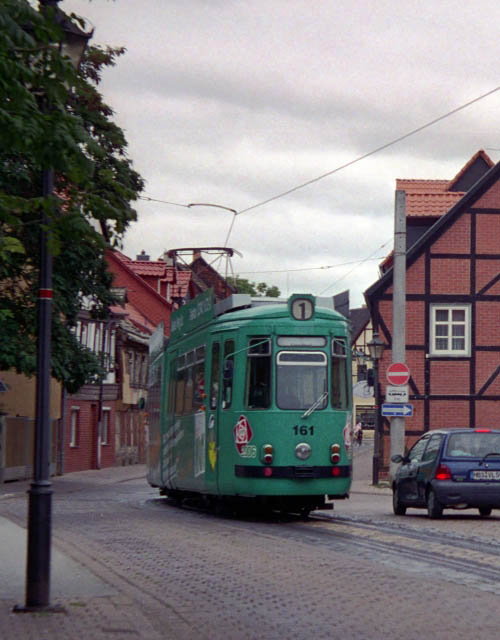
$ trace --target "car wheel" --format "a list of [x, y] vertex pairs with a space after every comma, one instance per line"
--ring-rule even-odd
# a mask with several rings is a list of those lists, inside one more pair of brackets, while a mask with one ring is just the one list
[[479, 510], [480, 516], [485, 517], [490, 516], [492, 511], [492, 508], [488, 507], [480, 507]]
[[399, 494], [399, 490], [396, 486], [393, 489], [393, 511], [395, 515], [405, 515], [407, 507], [400, 502]]
[[438, 500], [434, 491], [430, 488], [427, 498], [427, 508], [428, 516], [433, 519], [441, 517], [443, 512], [443, 506]]

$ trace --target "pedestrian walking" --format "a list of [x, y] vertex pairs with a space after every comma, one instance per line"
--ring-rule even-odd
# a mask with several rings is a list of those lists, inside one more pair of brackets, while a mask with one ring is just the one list
[[355, 425], [354, 429], [354, 433], [355, 441], [357, 442], [358, 446], [361, 446], [362, 442], [363, 434], [362, 424], [359, 420]]

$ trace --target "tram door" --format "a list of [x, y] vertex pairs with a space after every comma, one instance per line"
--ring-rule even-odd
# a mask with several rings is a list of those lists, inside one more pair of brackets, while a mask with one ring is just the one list
[[210, 384], [208, 396], [207, 449], [207, 462], [206, 477], [207, 489], [217, 492], [224, 492], [224, 487], [221, 487], [221, 479], [228, 466], [228, 448], [229, 444], [228, 431], [232, 434], [232, 405], [233, 397], [235, 340], [226, 334], [214, 335], [211, 350], [211, 361]]
[[217, 468], [219, 463], [218, 440], [218, 425], [219, 417], [218, 412], [220, 401], [219, 397], [220, 393], [220, 378], [222, 355], [221, 343], [223, 344], [219, 337], [215, 336], [210, 347], [210, 371], [207, 371], [208, 379], [206, 387], [207, 399], [207, 422], [206, 424], [207, 460], [205, 472], [205, 487], [208, 492], [213, 493], [218, 493]]

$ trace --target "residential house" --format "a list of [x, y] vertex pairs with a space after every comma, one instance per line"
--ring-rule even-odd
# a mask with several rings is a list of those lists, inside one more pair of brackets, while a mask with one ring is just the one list
[[[162, 261], [150, 262], [143, 253], [134, 261], [118, 251], [107, 251], [108, 267], [113, 274], [115, 291], [120, 293], [120, 303], [111, 307], [109, 320], [104, 324], [91, 319], [83, 311], [75, 332], [81, 342], [100, 356], [107, 371], [106, 379], [100, 384], [87, 384], [77, 394], [64, 396], [64, 411], [63, 472], [110, 466], [116, 464], [130, 464], [145, 461], [145, 431], [146, 425], [145, 400], [147, 395], [148, 345], [149, 338], [159, 324], [163, 323], [165, 335], [169, 332], [173, 296], [177, 295], [179, 287], [174, 270]], [[180, 293], [185, 294], [190, 279], [181, 273]]]
[[192, 275], [193, 297], [205, 291], [210, 288], [213, 288], [216, 301], [222, 300], [228, 297], [234, 293], [236, 293], [236, 289], [230, 286], [226, 279], [218, 273], [216, 269], [209, 264], [202, 255], [201, 250], [193, 251], [193, 259], [189, 266]]
[[353, 388], [353, 417], [354, 423], [362, 422], [363, 428], [374, 428], [375, 420], [375, 410], [374, 389], [369, 380], [369, 372], [374, 368], [369, 356], [368, 342], [373, 338], [372, 324], [368, 307], [364, 307], [349, 310], [349, 316], [351, 323], [351, 337]]
[[[5, 481], [30, 478], [33, 471], [33, 454], [35, 421], [36, 377], [29, 378], [10, 370], [1, 372], [0, 377], [0, 483]], [[58, 462], [57, 448], [56, 444], [60, 436], [61, 398], [61, 385], [52, 379], [50, 389], [50, 410], [52, 446], [51, 457], [51, 471], [55, 474]]]
[[[408, 235], [406, 263], [406, 361], [410, 369], [410, 401], [414, 408], [413, 416], [405, 419], [406, 439], [408, 447], [424, 432], [435, 428], [492, 426], [496, 424], [500, 394], [500, 163], [495, 166], [484, 151], [478, 151], [452, 180], [397, 180], [396, 188], [405, 191]], [[375, 329], [387, 345], [379, 368], [382, 373], [391, 361], [393, 269], [390, 259], [383, 262], [381, 278], [364, 293]], [[382, 423], [381, 461], [387, 471], [389, 460], [389, 423], [385, 419]], [[386, 384], [383, 373], [380, 378], [383, 395]]]
[[[86, 310], [82, 310], [74, 331], [79, 341], [98, 356], [107, 374], [102, 383], [84, 385], [77, 394], [66, 394], [53, 380], [51, 390], [51, 415], [53, 419], [52, 452], [52, 472], [64, 473], [121, 464], [130, 464], [145, 461], [146, 414], [145, 401], [147, 393], [148, 355], [149, 338], [161, 323], [165, 336], [169, 335], [171, 310], [213, 286], [219, 300], [233, 292], [222, 276], [197, 253], [193, 256], [193, 267], [177, 265], [167, 254], [152, 262], [144, 251], [134, 260], [120, 252], [108, 250], [107, 254], [108, 268], [114, 274], [114, 292], [119, 294], [120, 302], [109, 309], [109, 317], [105, 322], [94, 320]], [[5, 371], [2, 375], [0, 391], [0, 481], [16, 478], [28, 478], [32, 474], [35, 382]]]

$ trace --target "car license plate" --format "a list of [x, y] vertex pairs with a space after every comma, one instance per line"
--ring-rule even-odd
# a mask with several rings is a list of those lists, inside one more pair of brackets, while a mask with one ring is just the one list
[[476, 480], [500, 481], [500, 471], [496, 470], [473, 470], [472, 473], [472, 480]]

